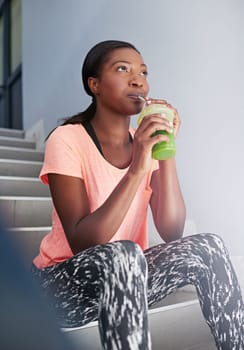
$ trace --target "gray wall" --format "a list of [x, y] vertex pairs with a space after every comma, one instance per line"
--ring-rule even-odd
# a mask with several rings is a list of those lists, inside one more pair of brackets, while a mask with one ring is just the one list
[[[165, 98], [177, 107], [182, 119], [182, 128], [177, 141], [177, 152], [178, 170], [187, 207], [189, 223], [200, 232], [217, 232], [223, 237], [232, 254], [237, 255], [244, 255], [244, 231], [243, 227], [244, 201], [244, 172], [243, 161], [244, 139], [242, 135], [244, 128], [244, 71], [243, 67], [244, 57], [244, 0], [125, 0], [121, 2], [113, 0], [23, 0], [23, 74], [24, 128], [29, 129], [40, 119], [44, 121], [46, 133], [57, 124], [58, 119], [78, 112], [89, 103], [89, 98], [83, 93], [80, 78], [81, 63], [88, 49], [98, 41], [108, 39], [120, 39], [130, 41], [135, 44], [142, 53], [149, 68], [149, 79], [151, 86], [151, 96]], [[135, 117], [131, 123], [135, 126]]]

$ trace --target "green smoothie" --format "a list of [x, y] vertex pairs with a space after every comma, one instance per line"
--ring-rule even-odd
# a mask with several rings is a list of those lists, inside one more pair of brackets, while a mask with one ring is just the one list
[[[176, 152], [176, 147], [174, 133], [168, 133], [167, 131], [163, 130], [157, 130], [156, 132], [151, 135], [153, 136], [157, 134], [163, 134], [167, 135], [168, 139], [167, 143], [166, 141], [160, 142], [154, 145], [152, 149], [152, 156], [154, 159], [161, 160], [165, 160], [175, 156]], [[163, 112], [169, 121], [173, 123], [174, 117], [174, 111], [171, 109], [162, 104], [150, 104], [143, 109], [139, 116], [138, 121], [139, 125], [143, 118], [147, 115], [158, 113], [162, 114]]]

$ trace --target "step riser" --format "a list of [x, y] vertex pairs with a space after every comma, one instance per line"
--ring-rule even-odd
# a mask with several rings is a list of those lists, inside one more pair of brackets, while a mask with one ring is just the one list
[[37, 161], [43, 161], [44, 155], [45, 154], [41, 151], [29, 150], [24, 149], [12, 148], [1, 146], [0, 147], [0, 159], [11, 159], [18, 160]]
[[39, 176], [42, 164], [43, 163], [37, 164], [32, 164], [27, 162], [19, 163], [9, 160], [3, 161], [5, 160], [0, 160], [0, 176], [17, 176], [22, 177], [20, 176], [27, 177], [35, 177], [37, 178]]
[[17, 130], [4, 128], [0, 128], [0, 136], [9, 137], [24, 138], [25, 134], [26, 133], [22, 130]]
[[51, 220], [52, 204], [51, 199], [47, 199], [43, 200], [33, 198], [33, 199], [0, 199], [0, 212], [4, 213], [6, 224], [10, 227], [26, 227], [51, 226]]
[[35, 149], [35, 143], [30, 141], [15, 138], [6, 138], [0, 137], [0, 146], [13, 147], [26, 148], [31, 149]]
[[0, 179], [0, 196], [39, 196], [50, 197], [49, 187], [45, 185], [43, 185], [38, 179], [37, 181], [31, 180], [24, 180], [21, 178], [12, 179], [6, 178], [7, 179], [1, 178]]

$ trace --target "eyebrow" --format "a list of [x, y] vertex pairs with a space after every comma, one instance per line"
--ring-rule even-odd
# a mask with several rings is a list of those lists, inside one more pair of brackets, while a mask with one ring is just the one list
[[[118, 60], [114, 62], [110, 65], [113, 66], [119, 63], [123, 63], [130, 64], [131, 66], [132, 63], [128, 61], [124, 60]], [[141, 67], [143, 67], [147, 68], [147, 65], [143, 63], [142, 62]]]

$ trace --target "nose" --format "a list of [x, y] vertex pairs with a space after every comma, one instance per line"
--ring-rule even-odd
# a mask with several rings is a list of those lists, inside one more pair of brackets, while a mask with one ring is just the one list
[[129, 82], [129, 85], [135, 87], [143, 87], [144, 83], [144, 80], [142, 76], [140, 75], [133, 75], [133, 78], [132, 76]]

